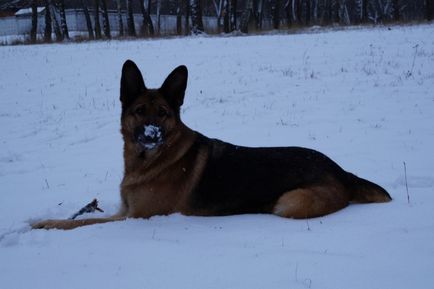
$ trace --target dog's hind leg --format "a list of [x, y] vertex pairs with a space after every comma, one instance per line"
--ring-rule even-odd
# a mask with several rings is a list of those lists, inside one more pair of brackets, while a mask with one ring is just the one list
[[283, 217], [299, 219], [323, 216], [337, 211], [345, 207], [349, 204], [349, 195], [344, 191], [342, 186], [319, 185], [310, 187], [296, 189], [285, 193], [279, 198], [274, 207], [272, 213]]

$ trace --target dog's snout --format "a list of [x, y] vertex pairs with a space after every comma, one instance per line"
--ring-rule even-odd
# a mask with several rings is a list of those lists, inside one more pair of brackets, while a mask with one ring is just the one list
[[158, 146], [163, 143], [163, 134], [164, 136], [163, 130], [160, 126], [151, 124], [147, 124], [139, 127], [135, 129], [134, 134], [135, 141], [143, 148], [148, 150], [156, 148]]

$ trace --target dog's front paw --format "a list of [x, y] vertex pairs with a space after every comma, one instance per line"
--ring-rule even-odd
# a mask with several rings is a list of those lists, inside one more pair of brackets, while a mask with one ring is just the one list
[[45, 230], [54, 229], [59, 229], [60, 226], [59, 225], [60, 222], [57, 220], [43, 220], [45, 221], [41, 221], [34, 223], [31, 224], [32, 229], [47, 229]]

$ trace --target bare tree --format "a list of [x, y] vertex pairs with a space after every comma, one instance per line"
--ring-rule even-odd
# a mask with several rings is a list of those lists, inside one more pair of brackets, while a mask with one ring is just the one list
[[30, 32], [31, 38], [31, 43], [36, 43], [37, 39], [37, 27], [38, 17], [37, 4], [37, 0], [32, 0], [31, 3], [32, 15], [32, 19], [31, 34]]
[[271, 7], [272, 21], [273, 29], [279, 29], [280, 19], [280, 0], [272, 0], [271, 3]]
[[292, 18], [293, 10], [292, 12], [293, 4], [293, 0], [287, 0], [284, 6], [285, 16], [286, 14], [287, 27], [290, 28], [292, 24], [293, 20]]
[[52, 0], [50, 0], [50, 5], [49, 5], [51, 12], [52, 22], [54, 27], [54, 31], [56, 36], [56, 41], [61, 41], [65, 38], [64, 37], [61, 30], [59, 22], [57, 18], [55, 7], [53, 4]]
[[244, 10], [240, 20], [240, 24], [239, 28], [242, 33], [248, 33], [248, 29], [251, 17], [253, 14], [253, 0], [247, 0], [246, 3], [246, 7]]
[[191, 0], [183, 0], [184, 2], [184, 6], [183, 4], [185, 11], [185, 35], [189, 35], [190, 33], [190, 12], [189, 1]]
[[315, 24], [319, 23], [318, 22], [318, 7], [319, 5], [318, 0], [312, 0], [311, 9], [311, 15], [313, 18], [314, 25]]
[[161, 0], [155, 0], [157, 1], [156, 5], [157, 4], [156, 8], [157, 28], [156, 30], [158, 35], [160, 35], [161, 21], [161, 12], [160, 14], [161, 8]]
[[230, 4], [230, 0], [224, 0], [224, 4], [223, 21], [224, 33], [228, 33], [231, 32], [230, 23], [230, 10], [231, 12]]
[[348, 3], [347, 5], [346, 0], [343, 6], [343, 14], [344, 18], [343, 16], [346, 25], [351, 25], [351, 18]]
[[321, 25], [326, 25], [330, 23], [330, 19], [329, 10], [330, 12], [329, 6], [330, 4], [330, 0], [324, 0], [323, 3], [320, 20]]
[[217, 25], [219, 29], [223, 26], [223, 25], [222, 21], [224, 0], [218, 0], [218, 2], [215, 1], [217, 0], [212, 0], [215, 11], [216, 17], [217, 15]]
[[302, 1], [305, 1], [303, 0], [296, 0], [295, 6], [296, 8], [295, 7], [296, 14], [295, 12], [296, 17], [295, 18], [297, 23], [300, 24], [302, 23], [302, 9], [303, 5]]
[[123, 37], [122, 36], [124, 35], [124, 31], [122, 15], [122, 11], [121, 0], [116, 0], [117, 14], [118, 24], [119, 36]]
[[52, 26], [51, 17], [49, 0], [45, 0], [44, 2], [45, 8], [45, 22], [44, 37], [44, 41], [47, 42], [51, 42], [52, 40]]
[[307, 0], [303, 1], [305, 2], [305, 25], [310, 25], [311, 19], [311, 0]]
[[330, 5], [331, 13], [331, 22], [334, 23], [339, 23], [340, 21], [340, 5], [339, 0], [331, 0], [331, 7]]
[[58, 0], [58, 2], [60, 13], [60, 17], [61, 27], [62, 33], [64, 38], [68, 39], [70, 38], [69, 35], [68, 28], [66, 20], [65, 5], [64, 0]]
[[368, 21], [368, 0], [357, 0], [357, 6], [360, 22], [365, 23]]
[[372, 10], [372, 13], [369, 14], [370, 18], [375, 24], [383, 22], [385, 18], [393, 18], [393, 11], [390, 10], [390, 1], [377, 0], [376, 1], [372, 1], [370, 2]]
[[133, 13], [132, 0], [126, 0], [127, 16], [127, 21], [128, 35], [131, 36], [136, 36], [136, 32], [135, 28], [134, 19]]
[[399, 21], [400, 19], [400, 7], [399, 2], [398, 0], [394, 0], [392, 1], [393, 13], [393, 20], [395, 21]]
[[256, 27], [258, 30], [262, 30], [263, 22], [264, 9], [265, 1], [267, 0], [258, 0], [256, 12]]
[[149, 35], [153, 36], [154, 34], [154, 28], [151, 17], [150, 16], [150, 11], [146, 9], [145, 5], [143, 0], [139, 0], [140, 7], [143, 19], [142, 24], [141, 30], [141, 34], [144, 36]]
[[101, 33], [100, 19], [99, 14], [99, 0], [94, 0], [95, 8], [94, 14], [95, 36], [96, 39], [101, 39], [102, 36]]
[[202, 9], [201, 5], [200, 0], [190, 0], [190, 6], [192, 25], [191, 30], [193, 34], [200, 34], [204, 32], [204, 28], [202, 18]]
[[108, 14], [107, 8], [107, 4], [106, 0], [101, 0], [102, 7], [103, 11], [103, 27], [104, 35], [109, 39], [111, 39], [111, 35], [109, 19]]
[[237, 29], [237, 8], [238, 0], [232, 0], [230, 12], [230, 21], [231, 31], [233, 31]]
[[235, 30], [237, 26], [237, 19], [236, 14], [237, 4], [237, 0], [225, 0], [223, 5], [224, 9], [222, 13], [223, 13], [223, 21], [224, 31], [225, 33], [229, 33]]
[[85, 18], [88, 32], [89, 38], [90, 39], [94, 39], [94, 35], [93, 31], [92, 24], [89, 12], [87, 6], [87, 2], [86, 4], [85, 0], [81, 0], [81, 6], [82, 6]]
[[181, 35], [182, 33], [182, 16], [183, 8], [182, 10], [183, 5], [182, 4], [182, 0], [177, 0], [176, 17], [176, 21], [177, 35]]
[[433, 13], [434, 1], [432, 0], [426, 0], [425, 10], [426, 18], [428, 21], [432, 21], [433, 19]]

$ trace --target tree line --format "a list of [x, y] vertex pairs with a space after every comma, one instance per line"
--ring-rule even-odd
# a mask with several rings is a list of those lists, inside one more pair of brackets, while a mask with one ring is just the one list
[[[200, 34], [206, 32], [203, 21], [203, 16], [216, 16], [218, 32], [231, 33], [235, 31], [246, 33], [272, 28], [276, 29], [293, 28], [316, 25], [348, 25], [372, 23], [406, 22], [415, 20], [419, 21], [424, 19], [429, 21], [433, 20], [434, 0], [73, 0], [66, 3], [82, 9], [87, 29], [89, 39], [112, 38], [109, 19], [109, 10], [117, 12], [118, 37], [151, 37], [160, 35], [161, 14], [176, 15], [176, 31], [178, 35]], [[45, 6], [45, 17], [44, 42], [52, 42], [53, 29], [56, 41], [60, 41], [70, 38], [68, 30], [65, 8], [65, 0], [29, 0], [32, 12], [32, 26], [30, 34], [31, 42], [35, 43], [37, 39], [38, 12], [36, 7]], [[140, 13], [141, 17], [140, 29], [136, 31], [134, 13]], [[157, 19], [154, 23], [151, 18], [151, 14]], [[126, 14], [125, 24], [123, 14]]]

